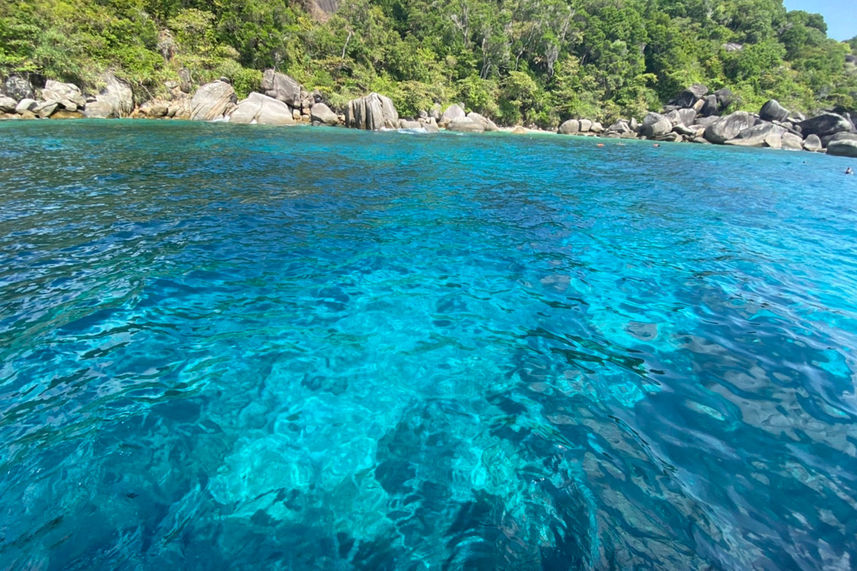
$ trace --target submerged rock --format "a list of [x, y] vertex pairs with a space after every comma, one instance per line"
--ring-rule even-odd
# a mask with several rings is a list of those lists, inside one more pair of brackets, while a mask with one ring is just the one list
[[376, 93], [372, 93], [364, 97], [352, 100], [348, 103], [345, 114], [347, 127], [369, 130], [379, 130], [383, 128], [398, 129], [398, 113], [390, 98]]
[[236, 101], [236, 97], [232, 85], [223, 81], [218, 80], [204, 85], [199, 88], [191, 100], [190, 109], [190, 119], [194, 120], [211, 121], [222, 117]]

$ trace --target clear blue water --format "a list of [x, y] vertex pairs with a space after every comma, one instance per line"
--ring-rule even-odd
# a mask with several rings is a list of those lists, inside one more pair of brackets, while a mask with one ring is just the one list
[[180, 122], [0, 123], [0, 567], [15, 569], [323, 569], [852, 568], [857, 564], [857, 178], [842, 175], [848, 159], [800, 153], [611, 141], [540, 136], [433, 136]]

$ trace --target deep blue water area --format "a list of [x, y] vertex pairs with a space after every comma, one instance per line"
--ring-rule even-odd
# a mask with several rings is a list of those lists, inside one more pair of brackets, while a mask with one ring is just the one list
[[0, 123], [0, 569], [729, 569], [856, 568], [857, 556], [857, 179], [842, 173], [853, 160], [803, 153], [650, 143], [551, 136], [413, 134], [172, 122], [82, 121]]

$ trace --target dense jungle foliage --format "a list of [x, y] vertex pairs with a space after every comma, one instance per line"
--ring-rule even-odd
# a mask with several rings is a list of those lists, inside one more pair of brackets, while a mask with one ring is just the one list
[[273, 67], [322, 92], [335, 107], [353, 96], [376, 90], [391, 96], [404, 116], [435, 104], [462, 101], [469, 108], [508, 124], [527, 123], [550, 126], [573, 115], [604, 119], [641, 114], [662, 104], [687, 85], [700, 81], [713, 89], [729, 87], [742, 98], [738, 106], [756, 111], [764, 100], [775, 96], [787, 107], [807, 111], [828, 107], [857, 105], [857, 72], [849, 56], [857, 53], [857, 39], [841, 43], [828, 38], [822, 16], [783, 8], [782, 0], [344, 0], [333, 15], [294, 0], [7, 0], [0, 2], [0, 75], [16, 72], [71, 81], [91, 90], [98, 87], [100, 74], [109, 68], [132, 84], [139, 100], [165, 93], [164, 82], [179, 80], [180, 71], [196, 85], [221, 76], [230, 77], [240, 95], [258, 87], [262, 69]]

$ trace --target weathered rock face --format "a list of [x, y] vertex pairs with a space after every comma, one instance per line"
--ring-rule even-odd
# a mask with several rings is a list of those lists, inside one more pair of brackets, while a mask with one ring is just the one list
[[485, 130], [482, 124], [467, 117], [451, 120], [446, 126], [446, 129], [451, 131], [480, 133], [485, 131]]
[[439, 121], [440, 125], [445, 125], [445, 124], [457, 119], [461, 119], [466, 117], [466, 114], [464, 110], [460, 105], [456, 104], [452, 104], [445, 110], [441, 116]]
[[473, 121], [478, 123], [482, 126], [484, 131], [498, 131], [499, 129], [495, 123], [489, 119], [475, 112], [470, 112], [467, 116], [467, 118]]
[[17, 106], [18, 102], [14, 99], [10, 97], [6, 96], [0, 95], [0, 112], [10, 113], [14, 112]]
[[228, 83], [219, 80], [201, 86], [194, 95], [191, 101], [190, 119], [194, 120], [211, 121], [223, 117], [228, 110], [236, 101], [236, 96], [233, 87]]
[[287, 104], [292, 107], [300, 107], [302, 87], [298, 82], [289, 76], [275, 71], [273, 69], [269, 69], [264, 72], [261, 88], [265, 95], [272, 98], [277, 99]]
[[580, 123], [578, 119], [569, 119], [564, 122], [560, 125], [558, 129], [558, 133], [567, 135], [572, 134], [577, 134], [580, 130]]
[[760, 118], [767, 121], [784, 121], [789, 115], [789, 111], [782, 107], [777, 100], [773, 99], [766, 102], [762, 107], [759, 114]]
[[10, 75], [5, 81], [3, 87], [3, 91], [7, 96], [19, 101], [23, 99], [29, 98], [31, 99], [35, 97], [35, 93], [33, 87], [27, 79], [17, 75]]
[[47, 102], [55, 102], [60, 106], [70, 111], [75, 111], [86, 106], [86, 100], [77, 86], [73, 84], [59, 82], [52, 80], [47, 80], [45, 88], [41, 92], [42, 99]]
[[262, 94], [253, 92], [246, 99], [241, 101], [231, 114], [229, 119], [231, 123], [249, 124], [254, 123], [266, 125], [287, 125], [294, 124], [293, 112], [284, 102]]
[[831, 155], [853, 157], [857, 158], [857, 140], [851, 139], [843, 139], [830, 142], [827, 148], [827, 152]]
[[640, 128], [640, 132], [644, 137], [651, 138], [655, 138], [664, 136], [672, 130], [673, 126], [672, 122], [665, 116], [658, 113], [651, 112], [646, 115]]
[[823, 137], [844, 131], [852, 131], [853, 127], [848, 119], [837, 114], [831, 113], [823, 113], [823, 114], [804, 120], [798, 124], [804, 136], [814, 134]]
[[318, 102], [311, 107], [311, 122], [314, 124], [323, 124], [333, 126], [337, 125], [339, 121], [337, 114], [332, 111], [326, 104]]
[[709, 142], [722, 144], [729, 140], [737, 137], [740, 132], [751, 127], [755, 124], [756, 118], [752, 115], [746, 112], [738, 111], [724, 117], [709, 125], [705, 130], [703, 136]]
[[823, 149], [822, 143], [819, 137], [814, 134], [810, 134], [812, 135], [807, 136], [803, 142], [803, 146], [804, 150], [812, 152], [817, 152]]
[[741, 146], [782, 148], [782, 137], [786, 130], [782, 127], [766, 122], [748, 128], [740, 132], [736, 138], [725, 141], [725, 144]]
[[671, 105], [682, 108], [691, 108], [695, 105], [697, 101], [704, 97], [708, 92], [707, 86], [700, 84], [694, 84], [683, 91], [668, 103]]
[[590, 132], [598, 134], [604, 132], [604, 128], [602, 124], [601, 123], [597, 121], [593, 121], [591, 126], [590, 128]]
[[123, 81], [117, 78], [110, 72], [105, 75], [106, 86], [96, 97], [96, 101], [87, 103], [84, 112], [87, 117], [106, 118], [115, 118], [128, 116], [134, 110], [134, 102], [133, 93], [129, 85]]
[[379, 130], [383, 128], [394, 129], [398, 127], [398, 114], [390, 98], [376, 93], [372, 93], [364, 97], [352, 100], [348, 103], [345, 114], [347, 127], [371, 130]]

